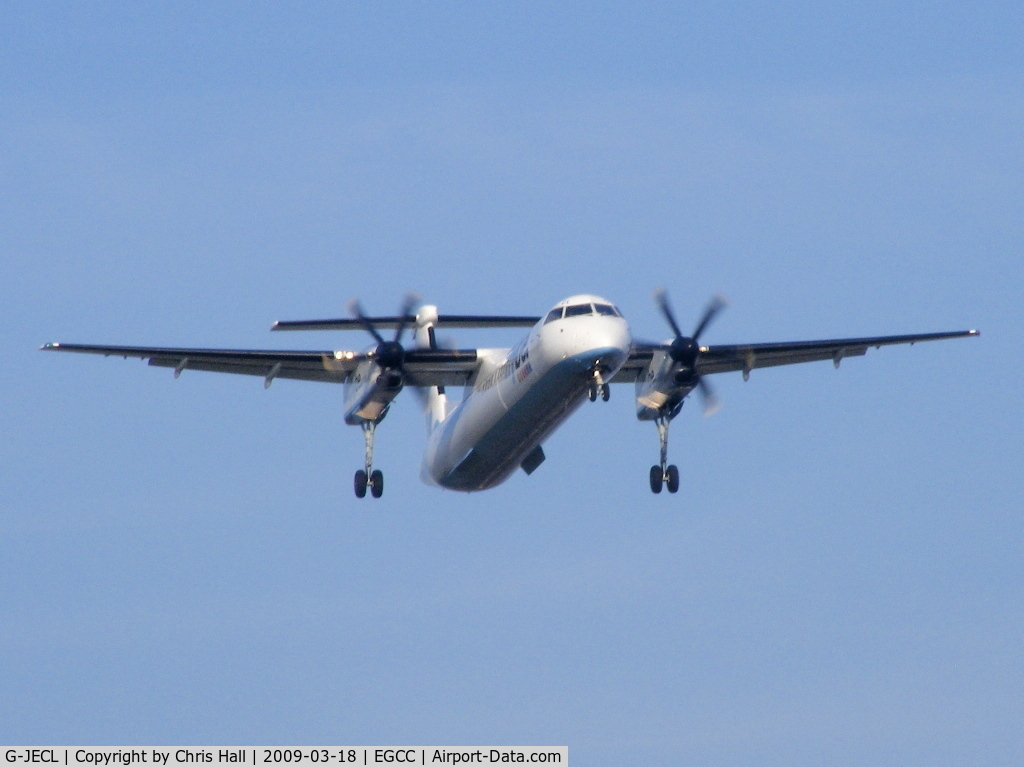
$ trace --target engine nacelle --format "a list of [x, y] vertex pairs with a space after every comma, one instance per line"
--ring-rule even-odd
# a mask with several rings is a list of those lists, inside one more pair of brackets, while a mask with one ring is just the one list
[[638, 378], [635, 385], [637, 414], [638, 419], [648, 421], [663, 417], [673, 418], [687, 395], [696, 387], [696, 377], [690, 369], [684, 368], [664, 351], [656, 351], [642, 376]]
[[401, 392], [404, 383], [402, 373], [396, 370], [382, 368], [370, 359], [359, 364], [345, 384], [345, 422], [350, 425], [356, 425], [366, 422], [376, 423], [383, 419], [392, 400]]

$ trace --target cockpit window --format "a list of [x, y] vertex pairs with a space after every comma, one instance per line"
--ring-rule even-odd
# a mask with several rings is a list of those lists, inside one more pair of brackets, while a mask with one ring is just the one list
[[566, 318], [578, 316], [589, 315], [593, 313], [593, 309], [591, 304], [587, 303], [588, 304], [580, 304], [567, 306], [565, 310], [565, 316]]
[[584, 316], [596, 314], [602, 316], [623, 317], [618, 309], [611, 304], [601, 303], [592, 304], [588, 303], [582, 303], [563, 307], [558, 307], [550, 311], [544, 320], [544, 324], [546, 324], [559, 319], [580, 316]]
[[598, 304], [593, 304], [598, 315], [622, 317], [617, 309], [613, 305], [597, 303]]

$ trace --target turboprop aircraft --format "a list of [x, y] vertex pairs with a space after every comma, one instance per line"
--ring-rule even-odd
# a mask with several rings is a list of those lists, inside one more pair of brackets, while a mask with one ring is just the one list
[[[355, 472], [354, 489], [357, 497], [383, 495], [383, 472], [373, 468], [374, 434], [398, 394], [407, 386], [419, 390], [425, 403], [428, 437], [420, 475], [429, 484], [466, 492], [485, 490], [506, 481], [519, 467], [531, 475], [545, 459], [542, 443], [585, 401], [609, 400], [611, 383], [634, 383], [636, 418], [656, 424], [660, 442], [660, 461], [649, 470], [651, 491], [676, 493], [681, 483], [677, 466], [668, 463], [668, 428], [693, 390], [698, 392], [707, 415], [718, 406], [706, 376], [740, 371], [746, 381], [753, 369], [830, 359], [837, 368], [843, 358], [866, 355], [867, 348], [980, 335], [977, 330], [828, 340], [701, 346], [700, 337], [726, 303], [719, 297], [710, 302], [690, 336], [682, 332], [664, 290], [655, 292], [656, 303], [675, 336], [662, 344], [633, 341], [628, 323], [614, 304], [596, 295], [575, 295], [559, 302], [543, 316], [447, 315], [409, 295], [397, 316], [368, 317], [357, 300], [348, 304], [352, 318], [277, 322], [272, 331], [364, 329], [376, 343], [365, 351], [276, 351], [138, 347], [49, 343], [42, 350], [87, 353], [147, 359], [150, 365], [173, 368], [175, 379], [186, 369], [262, 376], [266, 388], [278, 377], [344, 384], [344, 421], [362, 428], [366, 444], [365, 466]], [[528, 335], [511, 348], [445, 349], [437, 345], [436, 328], [493, 328], [529, 327]], [[401, 341], [407, 327], [413, 330], [415, 347], [406, 348]], [[461, 400], [448, 400], [448, 388], [463, 386]], [[379, 331], [395, 329], [390, 341]]]

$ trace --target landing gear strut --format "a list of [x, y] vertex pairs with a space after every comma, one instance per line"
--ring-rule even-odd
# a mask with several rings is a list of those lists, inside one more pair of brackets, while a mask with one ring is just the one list
[[677, 466], [667, 464], [668, 434], [670, 419], [664, 415], [654, 420], [659, 432], [660, 447], [660, 464], [651, 467], [649, 479], [652, 492], [656, 494], [661, 493], [663, 483], [670, 493], [676, 493], [679, 488], [679, 474]]
[[610, 385], [604, 381], [600, 370], [594, 370], [589, 392], [589, 398], [591, 402], [596, 401], [599, 393], [603, 401], [607, 402], [610, 398]]
[[383, 475], [381, 470], [372, 470], [374, 433], [376, 424], [371, 422], [363, 422], [362, 427], [366, 444], [365, 469], [356, 470], [354, 480], [354, 487], [355, 495], [359, 498], [365, 497], [368, 486], [373, 498], [380, 498], [384, 489]]

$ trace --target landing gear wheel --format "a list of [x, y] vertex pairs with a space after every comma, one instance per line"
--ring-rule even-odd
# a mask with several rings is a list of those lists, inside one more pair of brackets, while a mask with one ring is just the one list
[[354, 488], [356, 497], [361, 498], [365, 497], [367, 488], [367, 483], [368, 479], [365, 471], [361, 469], [355, 472], [354, 483]]
[[657, 494], [661, 493], [663, 481], [663, 473], [660, 466], [652, 466], [650, 470], [650, 486], [653, 493]]
[[601, 385], [601, 396], [603, 401], [607, 402], [610, 398], [610, 385], [606, 383]]
[[596, 384], [591, 384], [589, 391], [589, 398], [591, 402], [596, 401], [598, 394], [598, 388]]
[[375, 470], [371, 473], [369, 483], [370, 483], [371, 493], [374, 498], [380, 498], [382, 495], [384, 487], [383, 475], [380, 470]]
[[667, 468], [665, 481], [667, 489], [669, 493], [676, 493], [679, 488], [679, 472], [676, 465], [669, 465]]

